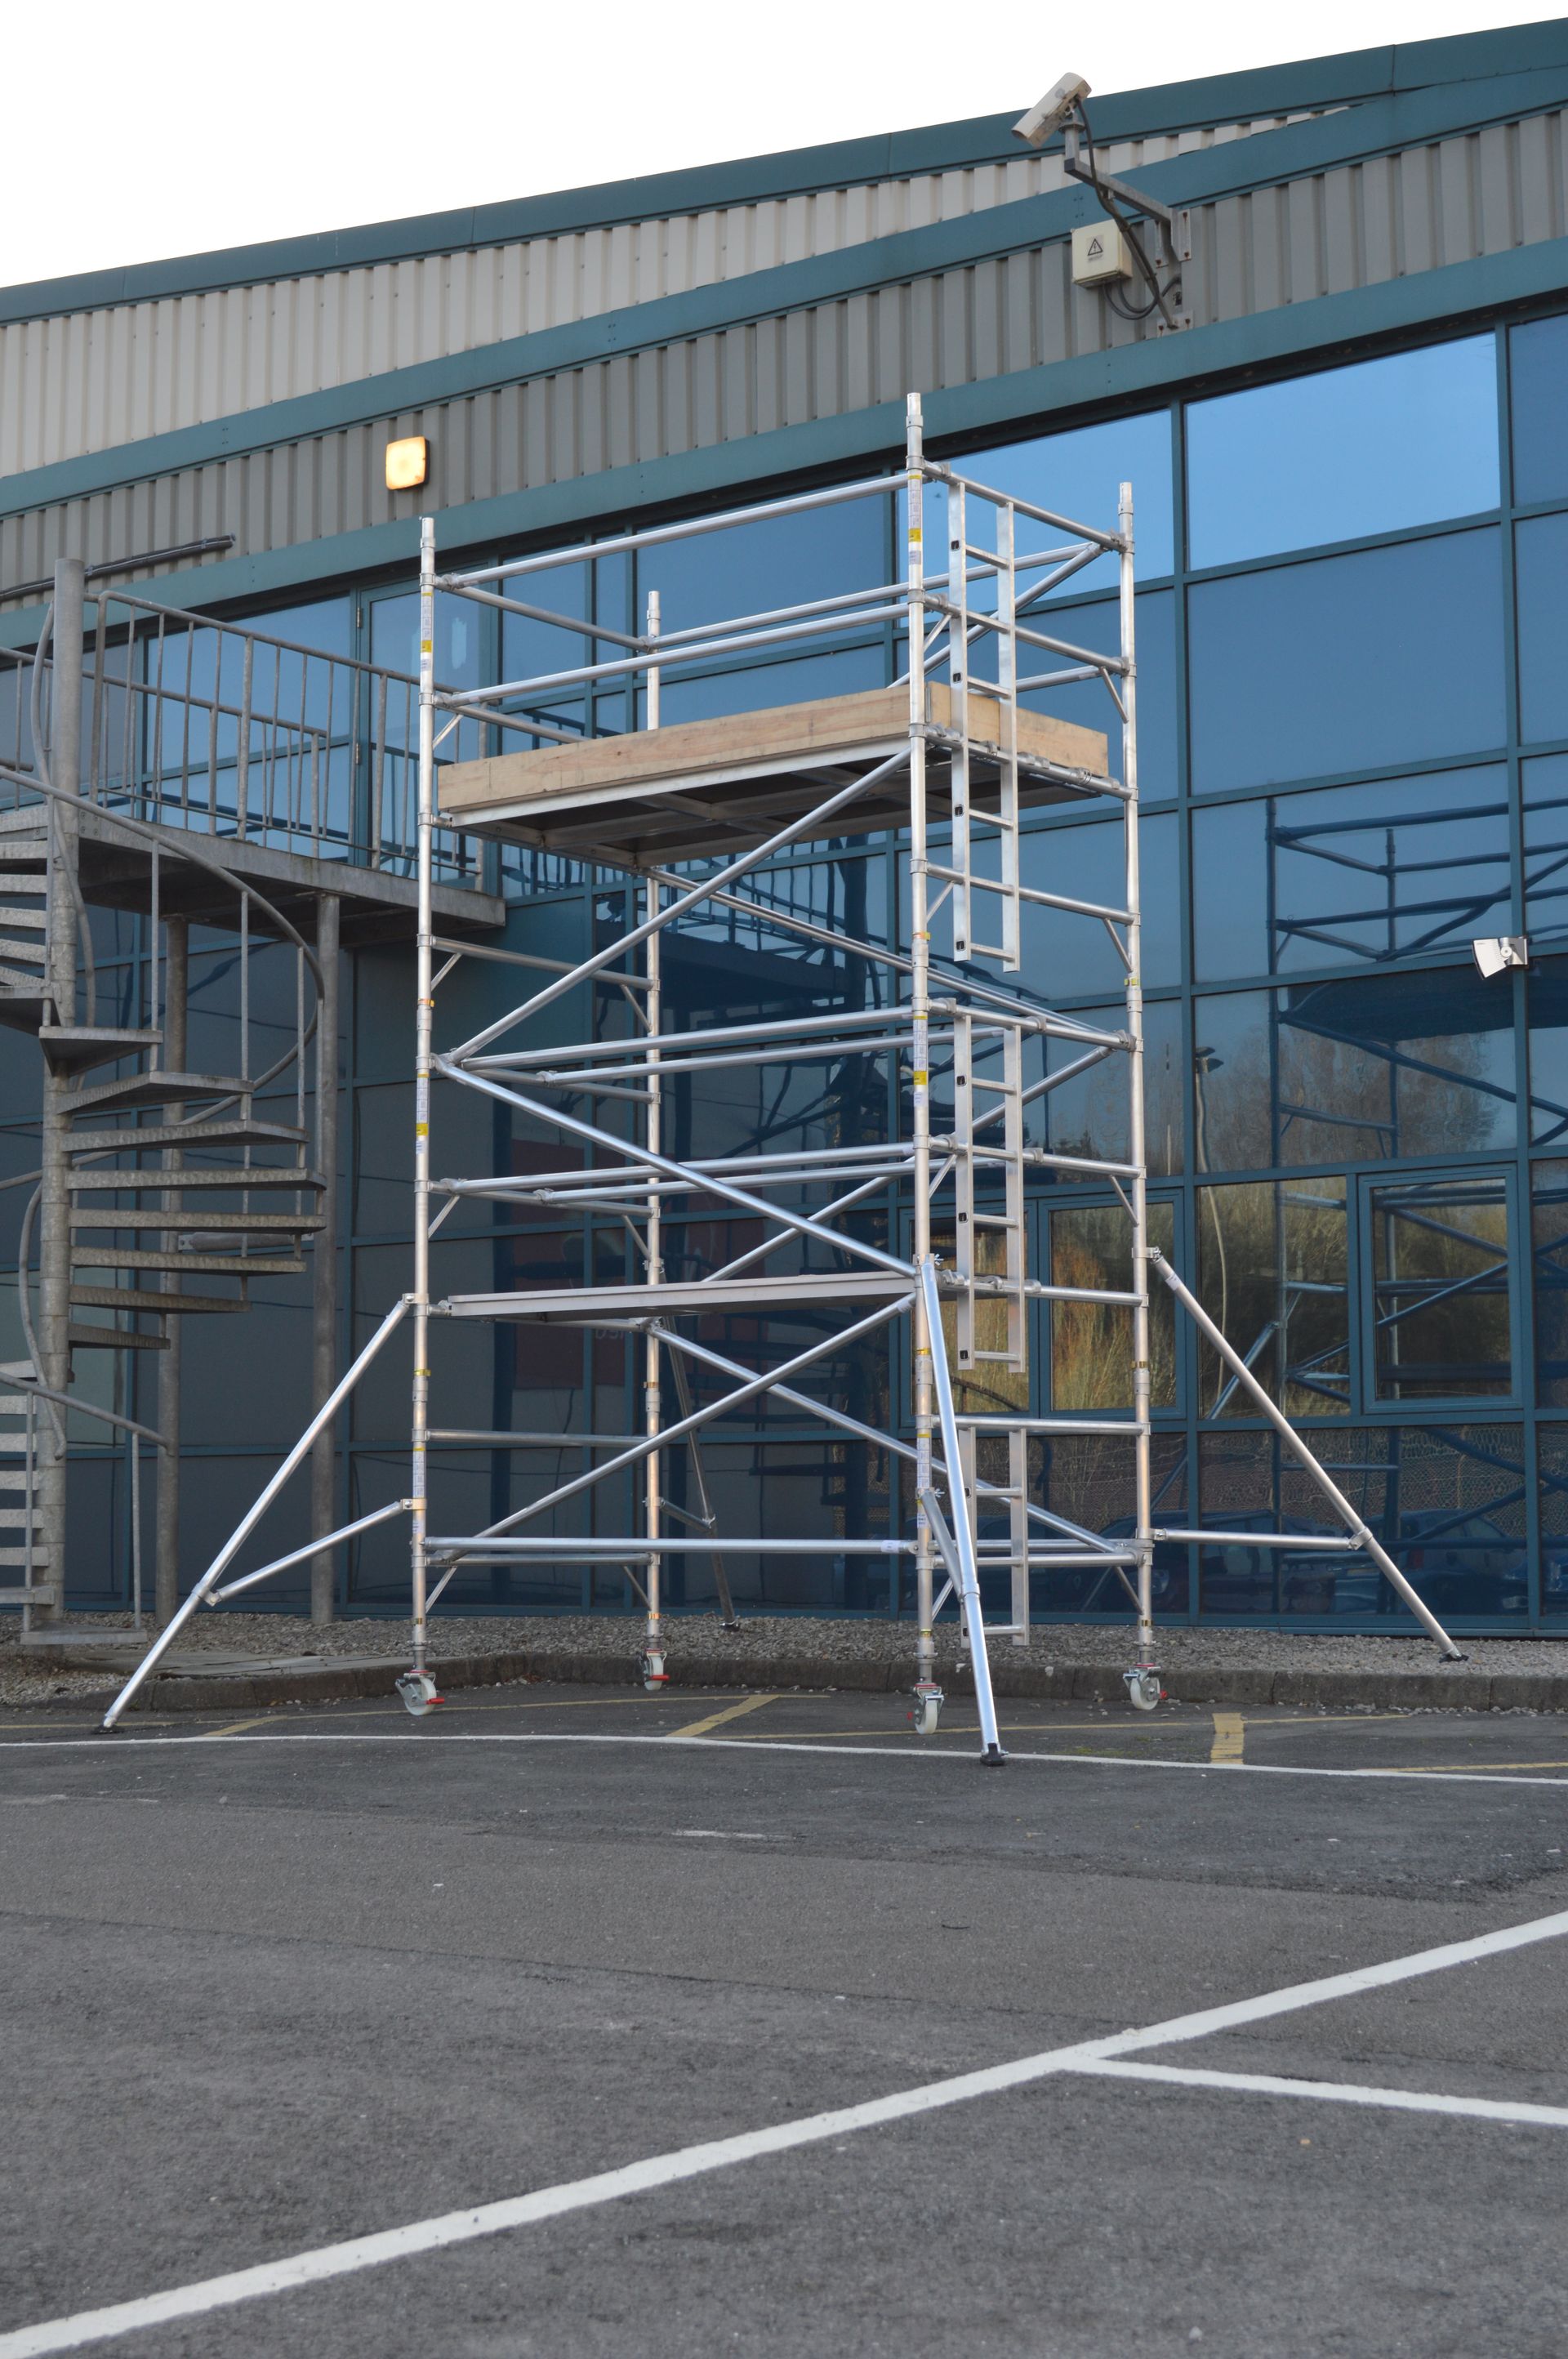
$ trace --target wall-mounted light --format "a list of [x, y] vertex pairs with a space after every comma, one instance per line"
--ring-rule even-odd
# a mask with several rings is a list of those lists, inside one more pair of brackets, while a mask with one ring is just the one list
[[1472, 942], [1473, 954], [1476, 966], [1483, 976], [1493, 976], [1509, 969], [1527, 966], [1529, 962], [1528, 940], [1523, 936], [1513, 937], [1476, 938]]
[[427, 438], [419, 435], [393, 440], [385, 447], [384, 466], [386, 488], [391, 491], [402, 491], [420, 486], [427, 481], [428, 463], [428, 446]]

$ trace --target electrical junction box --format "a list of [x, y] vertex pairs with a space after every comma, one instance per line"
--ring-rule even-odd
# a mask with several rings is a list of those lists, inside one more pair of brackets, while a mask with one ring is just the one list
[[1119, 227], [1108, 220], [1102, 220], [1075, 228], [1072, 236], [1072, 278], [1076, 285], [1090, 287], [1132, 277], [1132, 266], [1126, 239]]

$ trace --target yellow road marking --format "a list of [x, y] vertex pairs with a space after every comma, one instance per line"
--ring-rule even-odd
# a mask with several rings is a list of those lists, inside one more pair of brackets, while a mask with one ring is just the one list
[[212, 1737], [229, 1736], [270, 1723], [278, 1718], [278, 1713], [275, 1711], [256, 1717], [247, 1719], [215, 1729], [200, 1731], [201, 1734]]
[[1209, 1758], [1216, 1763], [1242, 1761], [1244, 1754], [1245, 1718], [1240, 1714], [1217, 1712], [1213, 1715], [1213, 1738]]
[[778, 1701], [778, 1697], [773, 1694], [752, 1695], [739, 1702], [707, 1717], [670, 1732], [674, 1736], [688, 1736], [706, 1734], [718, 1727]]
[[1422, 1765], [1418, 1767], [1401, 1765], [1388, 1774], [1455, 1774], [1460, 1772], [1472, 1773], [1479, 1771], [1512, 1771], [1543, 1769], [1568, 1769], [1568, 1759], [1536, 1762], [1505, 1762], [1471, 1760], [1464, 1764]]

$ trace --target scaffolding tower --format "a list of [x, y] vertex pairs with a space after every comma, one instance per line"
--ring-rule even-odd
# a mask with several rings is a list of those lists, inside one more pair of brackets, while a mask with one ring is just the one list
[[[405, 1318], [413, 1328], [410, 1488], [330, 1537], [341, 1544], [400, 1516], [410, 1525], [413, 1662], [400, 1692], [416, 1715], [438, 1701], [427, 1662], [429, 1614], [460, 1565], [596, 1563], [622, 1569], [643, 1607], [642, 1676], [655, 1690], [667, 1679], [666, 1564], [687, 1556], [711, 1560], [728, 1618], [725, 1558], [819, 1552], [913, 1562], [916, 1728], [935, 1732], [942, 1708], [935, 1627], [951, 1603], [975, 1682], [982, 1760], [1000, 1763], [989, 1647], [1029, 1639], [1032, 1577], [1067, 1566], [1114, 1574], [1135, 1615], [1129, 1699], [1145, 1711], [1161, 1701], [1152, 1595], [1156, 1545], [1233, 1536], [1159, 1525], [1152, 1476], [1150, 1285], [1165, 1283], [1326, 1498], [1347, 1538], [1278, 1534], [1272, 1545], [1365, 1549], [1449, 1658], [1460, 1651], [1149, 1236], [1144, 1146], [1132, 495], [1123, 484], [1115, 526], [1087, 526], [989, 487], [925, 454], [920, 397], [909, 397], [904, 471], [466, 571], [438, 571], [433, 518], [421, 525], [418, 797], [420, 911], [414, 1067], [414, 1235], [410, 1283], [109, 1710], [111, 1727], [189, 1614], [281, 1571], [292, 1556], [236, 1577], [230, 1569], [266, 1507]], [[640, 1432], [570, 1434], [586, 1463], [476, 1532], [432, 1527], [432, 1454], [463, 1443], [523, 1448], [538, 1435], [477, 1434], [432, 1421], [431, 1325], [601, 1330], [633, 1338], [642, 1364]], [[531, 574], [856, 502], [895, 503], [905, 546], [903, 580], [690, 626], [650, 598], [638, 632], [556, 612], [529, 597]], [[547, 973], [527, 997], [453, 1046], [437, 1047], [438, 990], [473, 946], [438, 934], [429, 892], [440, 826], [621, 872], [625, 921], [575, 962], [485, 947], [473, 954]], [[767, 1397], [911, 1477], [907, 1516], [893, 1481], [885, 1533], [720, 1531], [702, 1470], [700, 1435]], [[883, 979], [873, 1004], [752, 1023], [670, 1021], [663, 956], [684, 922], [722, 910], [815, 942]], [[669, 1117], [694, 1079], [739, 1068], [875, 1058], [892, 1063], [885, 1136], [773, 1152], [690, 1153]], [[635, 1262], [624, 1278], [434, 1297], [430, 1240], [457, 1206], [478, 1198], [507, 1211], [615, 1216], [632, 1235]], [[662, 726], [661, 697], [672, 673], [764, 650], [819, 650], [873, 623], [891, 632], [903, 668], [893, 688]], [[897, 831], [904, 932], [881, 942], [759, 898], [760, 871], [790, 846]], [[1051, 1285], [1028, 1268], [1027, 1180], [1050, 1171], [1109, 1188], [1130, 1222], [1129, 1285]], [[444, 592], [580, 637], [585, 662], [474, 690], [439, 690], [433, 669], [437, 598]], [[1125, 1336], [1129, 1411], [1093, 1415], [1042, 1408], [1028, 1349], [1033, 1303], [1097, 1305]], [[1020, 823], [1027, 808], [1087, 802], [1107, 808], [1121, 826], [1123, 891], [1103, 905], [1024, 881]], [[541, 1169], [444, 1175], [432, 1149], [433, 1082], [483, 1095], [570, 1150]], [[1053, 1011], [1025, 971], [1029, 929], [1089, 923], [1108, 932], [1126, 979], [1118, 1027]], [[1127, 1451], [1133, 1514], [1097, 1530], [1033, 1492], [1040, 1443], [1089, 1435]], [[797, 1382], [849, 1344], [891, 1331], [907, 1339], [909, 1422], [873, 1423]], [[1072, 1079], [1119, 1060], [1126, 1082], [1124, 1152], [1058, 1153], [1035, 1136], [1042, 1103]], [[1119, 631], [1113, 652], [1078, 646], [1054, 630], [1049, 598], [1089, 566], [1117, 568]], [[671, 1213], [695, 1210], [744, 1223], [747, 1241], [695, 1275], [668, 1268]], [[630, 683], [634, 726], [600, 737], [547, 720], [552, 698]], [[1102, 687], [1119, 742], [1034, 709], [1025, 699], [1080, 682]], [[633, 1011], [625, 1028], [561, 1041], [561, 1016], [603, 997]], [[730, 1313], [751, 1324], [754, 1364], [693, 1334], [693, 1323]], [[478, 719], [504, 750], [437, 768], [442, 741]], [[591, 1491], [606, 1505], [611, 1528], [551, 1529], [557, 1512]], [[667, 1475], [686, 1453], [702, 1513], [677, 1506]], [[817, 1322], [805, 1349], [779, 1340], [804, 1315]]]

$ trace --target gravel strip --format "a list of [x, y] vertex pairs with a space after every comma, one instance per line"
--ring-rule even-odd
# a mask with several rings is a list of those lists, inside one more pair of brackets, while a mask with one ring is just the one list
[[[1162, 1628], [1155, 1653], [1166, 1671], [1243, 1669], [1376, 1673], [1432, 1670], [1437, 1658], [1431, 1643], [1419, 1634], [1305, 1634], [1277, 1629]], [[671, 1616], [668, 1625], [670, 1650], [687, 1659], [821, 1661], [825, 1687], [835, 1665], [912, 1659], [914, 1634], [910, 1622], [784, 1615], [749, 1617], [738, 1631], [726, 1631], [716, 1616]], [[396, 1657], [407, 1647], [406, 1621], [358, 1616], [319, 1628], [302, 1617], [222, 1612], [196, 1617], [179, 1636], [181, 1658], [202, 1652], [292, 1658]], [[622, 1666], [641, 1644], [640, 1616], [600, 1615], [438, 1617], [432, 1625], [434, 1658], [541, 1649], [594, 1656]], [[999, 1663], [1126, 1666], [1132, 1658], [1130, 1627], [1123, 1623], [1045, 1625], [1033, 1632], [1027, 1650], [1005, 1644], [996, 1650]], [[111, 1679], [103, 1669], [57, 1669], [22, 1655], [16, 1629], [0, 1631], [0, 1704], [44, 1702], [103, 1692]], [[1463, 1642], [1476, 1671], [1568, 1673], [1567, 1628], [1563, 1638], [1487, 1638]], [[67, 1615], [64, 1628], [106, 1638], [129, 1629], [128, 1614]], [[946, 1661], [957, 1654], [957, 1625], [947, 1622], [937, 1630], [937, 1656]]]

